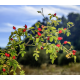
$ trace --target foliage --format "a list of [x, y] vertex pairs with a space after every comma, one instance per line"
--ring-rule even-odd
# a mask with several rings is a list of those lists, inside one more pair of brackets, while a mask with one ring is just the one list
[[[60, 43], [60, 40], [64, 39], [57, 34], [59, 34], [59, 30], [62, 30], [64, 34], [65, 33], [67, 36], [67, 37], [71, 35], [69, 28], [70, 28], [74, 25], [73, 24], [72, 22], [68, 22], [67, 25], [67, 29], [65, 30], [62, 28], [58, 28], [60, 29], [56, 30], [56, 26], [60, 24], [58, 23], [61, 22], [56, 15], [56, 13], [54, 14], [48, 14], [50, 15], [49, 20], [51, 21], [47, 21], [46, 19], [47, 26], [43, 26], [44, 25], [40, 24], [40, 22], [36, 23], [35, 25], [37, 28], [37, 29], [33, 31], [32, 29], [35, 27], [28, 28], [33, 32], [33, 35], [36, 31], [37, 33], [38, 34], [33, 37], [30, 33], [29, 35], [27, 32], [28, 29], [26, 24], [24, 27], [26, 28], [19, 28], [17, 31], [15, 26], [13, 26], [13, 28], [15, 31], [10, 33], [12, 34], [9, 37], [9, 41], [6, 47], [7, 48], [9, 49], [2, 51], [1, 49], [0, 58], [0, 73], [1, 71], [0, 75], [1, 74], [5, 75], [11, 73], [9, 72], [14, 71], [13, 74], [16, 75], [15, 69], [16, 70], [18, 66], [21, 70], [21, 67], [20, 67], [18, 62], [16, 61], [19, 55], [21, 55], [23, 58], [26, 53], [25, 48], [25, 46], [27, 46], [31, 39], [32, 41], [33, 39], [33, 44], [35, 45], [36, 49], [34, 52], [33, 56], [34, 56], [36, 61], [38, 61], [40, 52], [39, 50], [46, 49], [46, 54], [50, 53], [48, 54], [50, 54], [50, 58], [53, 65], [55, 59], [57, 58], [57, 53], [60, 49], [64, 51], [62, 52], [67, 52], [67, 54], [71, 53], [73, 55], [70, 57], [74, 57], [74, 61], [76, 60], [76, 56], [74, 56], [70, 50], [73, 49], [70, 42], [68, 41], [67, 43], [71, 46], [69, 50], [68, 50], [63, 46], [64, 45]], [[29, 38], [29, 40], [26, 44], [24, 41], [22, 43], [21, 36], [23, 36], [23, 39], [25, 34], [26, 38]], [[16, 50], [19, 45], [20, 52], [17, 54], [16, 55], [17, 51]], [[55, 43], [53, 44], [49, 43], [48, 40], [51, 42], [54, 40]], [[44, 27], [42, 27], [41, 31], [39, 28], [38, 30], [39, 26], [40, 25]], [[24, 75], [24, 71], [20, 71], [21, 76], [23, 73]], [[56, 17], [57, 20], [53, 20], [52, 17]], [[38, 12], [42, 14], [44, 18], [45, 18], [43, 13], [39, 11]], [[48, 38], [47, 40], [48, 36], [50, 36], [50, 41]], [[55, 46], [58, 44], [60, 44], [60, 46]], [[43, 32], [42, 35], [39, 31]], [[46, 43], [44, 43], [44, 40], [46, 40]], [[15, 59], [12, 57], [15, 56]], [[53, 25], [54, 23], [54, 27]], [[16, 38], [18, 39], [15, 39]]]

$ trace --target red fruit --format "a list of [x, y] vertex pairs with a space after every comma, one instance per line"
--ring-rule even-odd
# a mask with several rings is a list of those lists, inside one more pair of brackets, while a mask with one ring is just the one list
[[43, 49], [43, 47], [40, 48]]
[[60, 44], [55, 45], [58, 47], [60, 47]]
[[10, 54], [7, 54], [7, 57], [10, 57]]
[[40, 36], [41, 36], [41, 33], [39, 32], [36, 33]]
[[51, 39], [49, 38], [51, 37], [47, 37], [47, 40]]
[[5, 53], [5, 56], [7, 56], [7, 53]]
[[13, 26], [14, 31], [15, 29], [17, 28]]
[[72, 54], [75, 55], [75, 53]]
[[27, 25], [25, 23], [25, 28], [27, 28]]
[[3, 73], [4, 72], [7, 70], [3, 69]]
[[39, 31], [41, 31], [41, 28], [38, 28]]
[[35, 37], [38, 38], [40, 37]]
[[64, 44], [67, 44], [67, 41], [64, 41]]
[[56, 13], [53, 15], [56, 16]]
[[66, 30], [66, 28], [63, 29]]
[[10, 39], [13, 40], [13, 38]]
[[73, 53], [76, 53], [76, 50], [72, 50]]
[[42, 24], [41, 28], [45, 27], [43, 26]]
[[13, 56], [13, 59], [15, 59], [15, 56]]
[[62, 37], [58, 37], [58, 40], [62, 40], [63, 38]]
[[25, 29], [22, 31], [25, 32], [27, 30]]
[[62, 33], [62, 30], [59, 30], [59, 33]]

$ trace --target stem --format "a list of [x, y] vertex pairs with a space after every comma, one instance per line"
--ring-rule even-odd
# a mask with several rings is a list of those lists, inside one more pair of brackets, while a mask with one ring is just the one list
[[66, 51], [68, 54], [68, 50], [62, 45], [67, 51]]

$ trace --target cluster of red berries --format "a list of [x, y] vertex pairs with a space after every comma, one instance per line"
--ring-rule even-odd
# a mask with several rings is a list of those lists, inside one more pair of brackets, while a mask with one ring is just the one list
[[[10, 57], [10, 54], [6, 53], [5, 54], [6, 57]], [[13, 56], [13, 59], [15, 59], [15, 56]]]
[[[26, 31], [27, 27], [26, 23], [25, 25], [25, 29], [22, 31], [25, 32]], [[16, 30], [16, 27], [13, 26], [13, 29]]]
[[10, 54], [6, 53], [5, 54], [6, 57], [10, 57]]
[[[23, 32], [25, 32], [27, 28], [27, 25], [25, 23], [25, 29], [23, 29]], [[13, 26], [13, 29], [16, 30], [16, 27]], [[14, 38], [11, 38], [11, 42], [13, 39]]]
[[[5, 54], [6, 57], [10, 57], [10, 54], [6, 53]], [[2, 71], [5, 72], [7, 70], [3, 68]], [[15, 59], [15, 57], [14, 55], [12, 59]]]
[[[55, 45], [58, 47], [60, 47], [60, 44]], [[60, 50], [60, 48], [59, 49]], [[56, 49], [57, 50], [57, 49]], [[58, 51], [57, 51], [58, 52]]]
[[76, 52], [76, 50], [72, 50], [73, 54], [74, 56]]

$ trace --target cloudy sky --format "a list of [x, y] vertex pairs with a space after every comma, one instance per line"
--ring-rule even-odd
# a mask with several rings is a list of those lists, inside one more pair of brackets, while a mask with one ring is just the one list
[[41, 14], [37, 13], [37, 11], [41, 11], [41, 8], [43, 8], [43, 12], [45, 16], [48, 16], [48, 13], [53, 13], [51, 14], [57, 13], [57, 16], [60, 17], [63, 15], [67, 18], [67, 16], [70, 12], [79, 13], [80, 13], [80, 6], [78, 5], [0, 5], [0, 47], [4, 47], [8, 45], [7, 44], [9, 41], [9, 39], [8, 39], [11, 33], [11, 32], [15, 31], [11, 28], [14, 26], [18, 29], [18, 28], [22, 28], [25, 24], [29, 27], [28, 28], [30, 27], [39, 20], [42, 21], [43, 18]]

